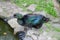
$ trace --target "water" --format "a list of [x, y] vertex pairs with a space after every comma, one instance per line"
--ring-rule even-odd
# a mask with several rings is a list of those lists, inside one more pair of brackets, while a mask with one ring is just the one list
[[13, 29], [5, 22], [1, 19], [0, 20], [0, 40], [17, 40], [17, 37], [16, 39], [13, 33]]

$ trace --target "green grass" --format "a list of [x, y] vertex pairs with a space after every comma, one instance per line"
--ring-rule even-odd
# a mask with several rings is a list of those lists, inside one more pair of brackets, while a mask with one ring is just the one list
[[48, 32], [51, 31], [60, 32], [60, 28], [55, 28], [57, 27], [52, 26], [52, 24], [48, 23], [46, 23], [46, 25], [49, 30], [47, 30]]
[[[37, 6], [35, 11], [39, 11], [43, 10], [47, 12], [49, 14], [55, 17], [57, 17], [56, 10], [54, 9], [54, 5], [52, 1], [53, 0], [47, 0], [49, 1], [43, 0], [14, 0], [13, 2], [18, 6], [24, 9], [25, 11], [27, 7], [32, 4], [36, 4]], [[27, 3], [27, 6], [25, 7], [22, 5], [25, 3]]]

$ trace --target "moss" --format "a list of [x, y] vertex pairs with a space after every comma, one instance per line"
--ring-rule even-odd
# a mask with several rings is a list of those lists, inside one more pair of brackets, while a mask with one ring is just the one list
[[0, 40], [14, 40], [12, 39], [17, 40], [17, 37], [16, 39], [13, 33], [13, 29], [4, 21], [2, 21], [4, 20], [0, 18]]

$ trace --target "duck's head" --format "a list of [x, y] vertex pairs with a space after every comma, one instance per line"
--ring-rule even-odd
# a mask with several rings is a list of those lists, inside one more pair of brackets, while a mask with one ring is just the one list
[[14, 13], [14, 18], [19, 18], [20, 19], [24, 16], [22, 14], [16, 13], [15, 15]]
[[50, 21], [50, 19], [45, 17], [43, 17], [43, 21], [46, 23]]

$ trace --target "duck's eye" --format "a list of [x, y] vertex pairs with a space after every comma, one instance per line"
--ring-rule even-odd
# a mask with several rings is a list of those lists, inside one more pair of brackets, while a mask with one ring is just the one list
[[45, 18], [44, 16], [43, 20], [46, 22], [50, 21], [49, 20], [49, 18]]
[[48, 22], [49, 20], [49, 18], [45, 18], [47, 19], [44, 21]]

